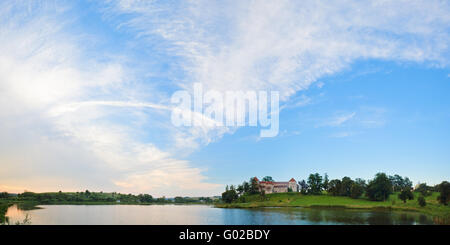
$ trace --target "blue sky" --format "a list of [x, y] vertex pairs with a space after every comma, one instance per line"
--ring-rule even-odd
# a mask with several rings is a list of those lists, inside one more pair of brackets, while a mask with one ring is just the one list
[[[370, 179], [377, 172], [407, 176], [415, 182], [435, 184], [448, 179], [450, 172], [449, 134], [450, 112], [450, 71], [449, 67], [450, 19], [450, 4], [446, 1], [329, 1], [112, 1], [36, 1], [20, 0], [0, 3], [0, 162], [0, 189], [12, 192], [30, 191], [75, 191], [82, 190], [148, 193], [158, 196], [192, 195], [219, 195], [226, 184], [237, 184], [254, 176], [272, 176], [275, 180], [302, 179], [315, 172], [326, 173], [332, 178], [348, 177]], [[179, 89], [191, 91], [194, 83], [201, 83], [207, 90], [280, 91], [280, 134], [273, 138], [259, 138], [260, 128], [250, 127], [231, 128], [217, 127], [175, 127], [170, 122], [170, 96]]]

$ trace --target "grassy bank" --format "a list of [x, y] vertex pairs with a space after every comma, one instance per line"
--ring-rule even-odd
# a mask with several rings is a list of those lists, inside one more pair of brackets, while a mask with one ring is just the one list
[[214, 206], [221, 208], [248, 208], [271, 207], [302, 207], [313, 208], [318, 207], [360, 209], [383, 209], [394, 210], [411, 211], [424, 213], [440, 219], [445, 220], [444, 223], [450, 223], [450, 207], [439, 204], [437, 200], [438, 193], [436, 192], [426, 198], [427, 205], [424, 208], [419, 206], [417, 201], [418, 193], [414, 193], [415, 197], [414, 200], [409, 200], [405, 203], [398, 198], [398, 193], [392, 194], [388, 200], [383, 202], [375, 202], [364, 198], [354, 199], [347, 197], [324, 195], [303, 195], [299, 193], [282, 193], [266, 194], [264, 198], [259, 195], [250, 195], [245, 197], [245, 202], [241, 203], [222, 204], [217, 204]]
[[8, 209], [13, 203], [9, 201], [6, 201], [0, 200], [0, 225], [6, 223], [7, 221], [7, 217], [5, 215]]

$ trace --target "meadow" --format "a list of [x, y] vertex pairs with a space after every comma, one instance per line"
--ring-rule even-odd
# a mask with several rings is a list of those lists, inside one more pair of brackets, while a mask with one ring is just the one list
[[419, 212], [433, 216], [435, 218], [440, 220], [439, 223], [450, 224], [450, 207], [439, 203], [437, 200], [439, 193], [435, 192], [425, 198], [427, 203], [425, 207], [420, 207], [417, 200], [419, 193], [414, 193], [414, 200], [407, 200], [405, 203], [397, 197], [399, 193], [394, 193], [390, 195], [388, 200], [384, 201], [371, 201], [364, 197], [356, 199], [343, 196], [335, 196], [327, 195], [325, 191], [323, 195], [307, 195], [293, 192], [295, 193], [279, 193], [267, 194], [263, 196], [258, 194], [252, 195], [245, 195], [244, 202], [222, 203], [214, 205], [220, 208], [248, 208], [271, 207], [293, 207], [316, 208], [336, 208], [359, 209], [365, 209], [372, 210], [376, 209], [393, 210]]

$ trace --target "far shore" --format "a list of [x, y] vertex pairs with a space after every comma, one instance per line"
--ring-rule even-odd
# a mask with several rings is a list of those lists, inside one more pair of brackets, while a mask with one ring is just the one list
[[347, 209], [370, 210], [399, 211], [418, 212], [432, 216], [441, 223], [450, 224], [450, 207], [439, 204], [436, 198], [440, 194], [436, 192], [426, 198], [427, 206], [423, 207], [420, 207], [417, 202], [418, 193], [414, 200], [407, 200], [405, 203], [397, 197], [399, 193], [395, 193], [390, 196], [388, 200], [379, 202], [370, 200], [363, 198], [353, 199], [349, 197], [324, 195], [305, 195], [298, 193], [282, 193], [266, 194], [265, 196], [257, 195], [246, 196], [246, 202], [220, 203], [215, 204], [215, 207], [220, 208], [243, 208], [247, 209], [258, 208], [287, 207], [316, 208], [338, 208]]

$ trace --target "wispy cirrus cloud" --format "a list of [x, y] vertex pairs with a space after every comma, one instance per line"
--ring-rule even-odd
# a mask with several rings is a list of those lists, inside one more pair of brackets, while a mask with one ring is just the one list
[[[280, 91], [284, 104], [296, 103], [291, 98], [299, 91], [306, 90], [317, 80], [349, 68], [355, 61], [371, 59], [424, 63], [430, 66], [448, 66], [450, 36], [447, 30], [450, 25], [449, 15], [450, 5], [444, 1], [344, 1], [270, 1], [206, 1], [202, 0], [183, 2], [121, 0], [105, 2], [105, 13], [125, 17], [117, 26], [135, 33], [136, 39], [142, 46], [158, 46], [162, 51], [173, 57], [175, 74], [180, 74], [175, 83], [181, 88], [191, 89], [193, 83], [200, 82], [207, 88], [221, 91], [230, 90], [263, 90], [268, 89]], [[209, 137], [201, 135], [198, 141], [211, 142]], [[184, 131], [183, 135], [193, 133]], [[323, 83], [316, 85], [322, 87]]]
[[71, 32], [69, 26], [78, 24], [77, 19], [65, 21], [72, 6], [70, 2], [47, 1], [39, 4], [32, 1], [5, 1], [0, 4], [1, 17], [0, 36], [0, 119], [0, 159], [2, 163], [0, 175], [4, 187], [15, 192], [20, 188], [32, 191], [78, 190], [82, 188], [108, 191], [146, 192], [158, 196], [215, 194], [220, 185], [209, 183], [203, 174], [206, 169], [193, 167], [189, 161], [175, 159], [170, 152], [162, 150], [153, 143], [138, 136], [149, 126], [140, 124], [141, 120], [156, 122], [152, 117], [168, 118], [170, 108], [159, 101], [150, 102], [147, 97], [139, 96], [139, 91], [145, 84], [137, 85], [128, 80], [135, 76], [123, 60], [112, 58], [102, 50], [96, 55], [95, 43], [90, 46], [91, 37], [82, 33]]
[[341, 114], [332, 118], [328, 122], [324, 123], [324, 126], [331, 126], [335, 127], [340, 126], [355, 117], [356, 113], [357, 112], [350, 112], [352, 113], [347, 113]]

